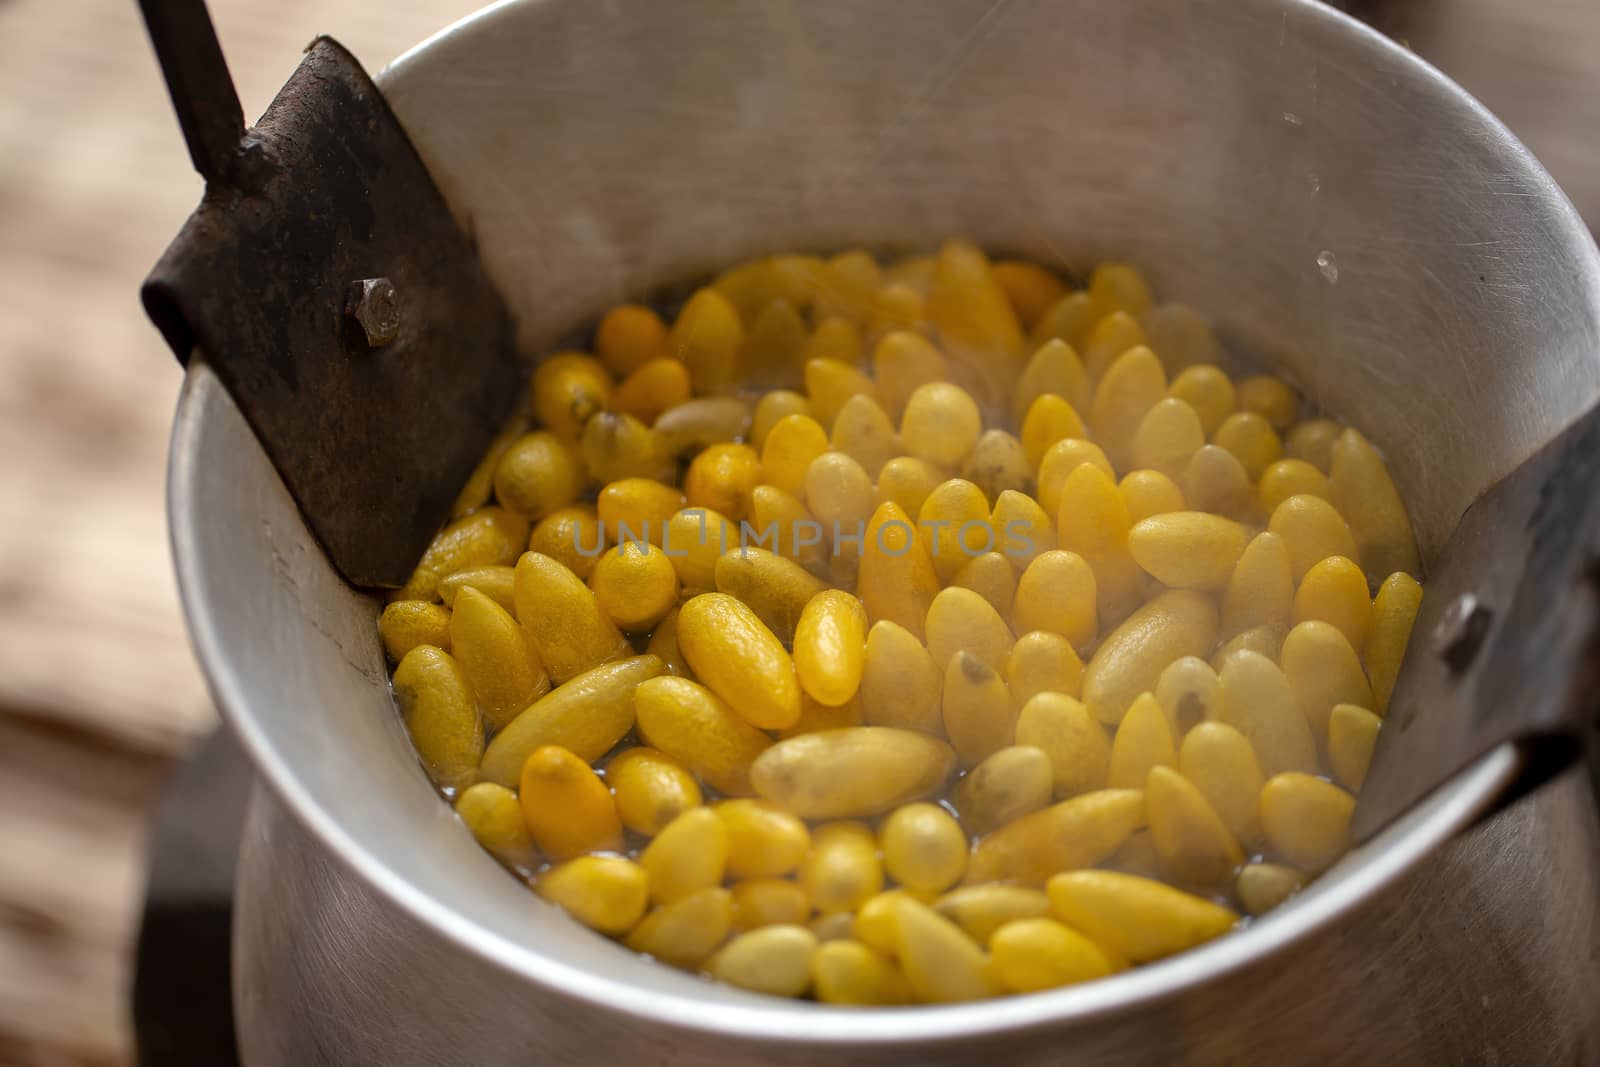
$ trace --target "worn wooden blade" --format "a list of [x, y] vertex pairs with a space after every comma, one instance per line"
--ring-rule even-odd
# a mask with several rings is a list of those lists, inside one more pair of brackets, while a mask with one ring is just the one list
[[1523, 757], [1521, 772], [1505, 803], [1571, 766], [1593, 739], [1600, 702], [1600, 409], [1592, 410], [1482, 496], [1467, 511], [1430, 574], [1402, 669], [1356, 809], [1353, 831], [1358, 842], [1368, 838], [1459, 771], [1502, 743], [1516, 743]]
[[369, 77], [342, 45], [320, 37], [219, 177], [213, 176], [201, 204], [146, 280], [144, 305], [181, 361], [199, 351], [232, 393], [339, 572], [355, 585], [393, 587], [403, 584], [487, 444], [514, 404], [523, 373], [515, 354], [513, 321], [410, 141]]

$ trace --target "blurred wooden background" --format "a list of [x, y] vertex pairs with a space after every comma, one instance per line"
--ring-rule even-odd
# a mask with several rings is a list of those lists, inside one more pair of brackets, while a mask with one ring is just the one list
[[[0, 0], [0, 529], [0, 1067], [128, 1064], [132, 1057], [126, 982], [143, 878], [144, 817], [172, 762], [215, 722], [186, 641], [171, 580], [163, 508], [165, 442], [181, 372], [138, 307], [137, 285], [200, 196], [132, 0]], [[1367, 0], [1362, 13], [1461, 80], [1528, 142], [1594, 225], [1600, 211], [1600, 0]], [[474, 0], [211, 0], [248, 117], [259, 114], [317, 31], [337, 36], [373, 70], [478, 4]]]
[[[0, 0], [0, 487], [0, 1065], [123, 1064], [132, 1060], [127, 988], [144, 874], [144, 818], [172, 762], [215, 722], [179, 617], [166, 540], [163, 478], [169, 426], [181, 371], [139, 306], [138, 284], [200, 198], [201, 180], [192, 172], [134, 0]], [[247, 117], [259, 115], [318, 31], [334, 34], [373, 70], [478, 5], [475, 0], [210, 0]]]

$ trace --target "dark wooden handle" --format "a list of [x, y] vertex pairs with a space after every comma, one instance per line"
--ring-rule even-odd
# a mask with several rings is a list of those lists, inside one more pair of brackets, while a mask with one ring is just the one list
[[189, 152], [197, 171], [209, 182], [231, 181], [245, 128], [241, 105], [204, 0], [140, 0], [140, 7], [166, 81]]

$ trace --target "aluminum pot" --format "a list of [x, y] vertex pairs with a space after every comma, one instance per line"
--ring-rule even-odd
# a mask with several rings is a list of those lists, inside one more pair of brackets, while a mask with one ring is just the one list
[[[1309, 0], [1133, 0], [1129, 2], [776, 0], [746, 4], [507, 0], [447, 30], [399, 60], [377, 80], [536, 351], [613, 302], [769, 249], [926, 246], [954, 233], [1018, 254], [1081, 266], [1110, 256], [1140, 264], [1162, 294], [1208, 310], [1231, 347], [1269, 365], [1384, 447], [1431, 560], [1472, 500], [1600, 397], [1600, 264], [1592, 240], [1547, 174], [1492, 117], [1435, 70], [1344, 16]], [[1600, 835], [1587, 786], [1571, 775], [1496, 813], [1521, 766], [1513, 746], [1494, 748], [1277, 912], [1203, 948], [1082, 987], [970, 1005], [856, 1012], [759, 997], [663, 968], [579, 927], [503, 873], [428, 786], [395, 714], [374, 624], [379, 601], [346, 585], [329, 564], [230, 396], [201, 358], [193, 361], [176, 418], [169, 492], [176, 564], [196, 648], [224, 716], [245, 742], [261, 775], [242, 858], [235, 936], [238, 1028], [247, 1064], [662, 1063], [1060, 1063], [1419, 1062], [1578, 1063], [1600, 1058]]]

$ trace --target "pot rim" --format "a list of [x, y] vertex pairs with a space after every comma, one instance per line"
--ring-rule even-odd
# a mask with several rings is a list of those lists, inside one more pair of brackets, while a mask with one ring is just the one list
[[[734, 1002], [710, 1004], [687, 993], [652, 990], [584, 969], [493, 933], [465, 914], [412, 885], [323, 808], [272, 739], [221, 641], [215, 605], [206, 600], [196, 547], [203, 514], [197, 498], [198, 442], [205, 418], [239, 415], [199, 352], [193, 354], [175, 414], [168, 471], [170, 536], [179, 591], [193, 646], [217, 706], [276, 795], [323, 846], [379, 893], [459, 948], [549, 992], [661, 1025], [746, 1041], [784, 1041], [807, 1046], [877, 1045], [986, 1037], [1103, 1021], [1172, 998], [1198, 985], [1268, 959], [1327, 928], [1393, 886], [1445, 843], [1490, 810], [1516, 776], [1522, 760], [1514, 745], [1503, 745], [1479, 759], [1368, 844], [1369, 858], [1326, 874], [1291, 905], [1196, 949], [1080, 986], [959, 1005], [839, 1010], [751, 994], [737, 994]], [[1331, 22], [1414, 69], [1418, 75], [1467, 106], [1548, 186], [1549, 195], [1577, 217], [1564, 195], [1528, 152], [1486, 109], [1432, 66], [1358, 21], [1312, 0], [1282, 0], [1301, 17]], [[500, 0], [424, 40], [398, 58], [383, 74], [409, 64], [433, 45], [467, 27], [533, 0]]]

